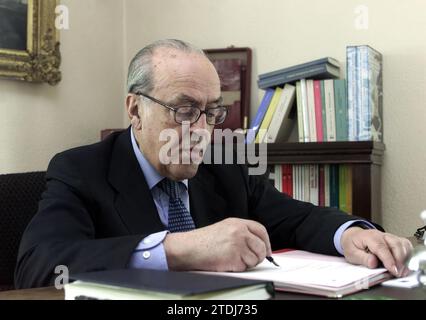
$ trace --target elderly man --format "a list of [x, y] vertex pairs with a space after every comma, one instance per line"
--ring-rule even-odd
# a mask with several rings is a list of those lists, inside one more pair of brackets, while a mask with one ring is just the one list
[[406, 273], [403, 263], [412, 246], [407, 240], [377, 230], [368, 222], [330, 208], [322, 208], [294, 200], [279, 192], [262, 176], [249, 175], [244, 165], [198, 165], [196, 161], [185, 163], [166, 163], [161, 160], [162, 149], [167, 142], [160, 138], [164, 129], [174, 130], [178, 137], [177, 149], [183, 152], [184, 124], [189, 125], [189, 133], [203, 130], [211, 133], [215, 125], [222, 123], [226, 116], [226, 109], [221, 106], [220, 80], [214, 67], [201, 50], [179, 40], [163, 40], [152, 44], [141, 50], [130, 63], [126, 107], [132, 126], [123, 133], [114, 134], [102, 142], [64, 152], [54, 157], [49, 166], [47, 174], [47, 189], [40, 202], [39, 211], [28, 227], [22, 239], [16, 272], [16, 287], [46, 286], [53, 283], [55, 266], [66, 265], [71, 273], [118, 268], [151, 268], [167, 270], [193, 270], [240, 271], [255, 266], [275, 249], [290, 247], [328, 254], [345, 256], [348, 261], [374, 268], [381, 262], [394, 275], [399, 276]]

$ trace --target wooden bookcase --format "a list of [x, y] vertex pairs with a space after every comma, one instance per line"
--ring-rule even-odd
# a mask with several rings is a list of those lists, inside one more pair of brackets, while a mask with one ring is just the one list
[[353, 214], [374, 221], [372, 222], [381, 223], [381, 170], [382, 160], [385, 148], [383, 143], [368, 141], [361, 141], [357, 142], [326, 142], [304, 143], [280, 143], [268, 144], [268, 164], [352, 164], [352, 204]]

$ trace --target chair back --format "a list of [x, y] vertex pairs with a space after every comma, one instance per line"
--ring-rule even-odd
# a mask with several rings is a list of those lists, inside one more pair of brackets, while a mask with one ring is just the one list
[[45, 188], [45, 172], [32, 172], [28, 173], [6, 174], [0, 176], [0, 291], [6, 290], [10, 290], [14, 288], [14, 272], [16, 264], [19, 246], [22, 235], [26, 227], [38, 209], [38, 203]]

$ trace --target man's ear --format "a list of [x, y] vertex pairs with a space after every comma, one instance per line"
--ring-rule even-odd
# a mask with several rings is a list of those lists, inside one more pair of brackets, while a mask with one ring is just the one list
[[140, 130], [142, 127], [141, 121], [139, 113], [138, 100], [136, 96], [132, 94], [128, 94], [126, 98], [126, 108], [128, 116], [131, 122], [132, 126], [135, 130]]

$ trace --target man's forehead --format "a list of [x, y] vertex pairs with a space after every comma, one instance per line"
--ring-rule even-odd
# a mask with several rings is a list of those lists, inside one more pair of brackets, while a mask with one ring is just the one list
[[184, 52], [174, 49], [169, 49], [167, 50], [159, 50], [153, 57], [154, 78], [156, 89], [162, 89], [167, 88], [171, 91], [177, 90], [177, 93], [181, 93], [181, 87], [212, 91], [219, 91], [218, 94], [214, 93], [214, 95], [220, 94], [220, 80], [214, 67], [206, 57], [196, 52]]

